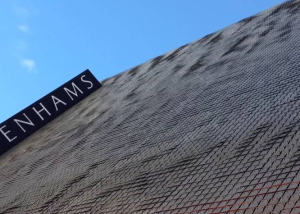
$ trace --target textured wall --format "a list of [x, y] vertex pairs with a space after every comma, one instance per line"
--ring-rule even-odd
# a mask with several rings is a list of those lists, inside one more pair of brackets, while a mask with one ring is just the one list
[[157, 214], [200, 213], [300, 213], [300, 51], [300, 1], [291, 1], [243, 20], [231, 26], [106, 80], [102, 82], [103, 87], [23, 142], [0, 157], [0, 213], [71, 213], [140, 214], [153, 213]]

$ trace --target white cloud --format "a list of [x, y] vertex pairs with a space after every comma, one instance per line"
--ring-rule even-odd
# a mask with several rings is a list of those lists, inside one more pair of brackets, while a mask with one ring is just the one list
[[22, 59], [21, 62], [22, 66], [28, 70], [30, 72], [36, 72], [36, 68], [35, 70], [36, 64], [35, 66], [35, 61], [30, 59]]
[[[27, 43], [28, 42], [19, 40], [16, 44], [15, 51], [15, 55], [17, 56], [21, 66], [29, 72], [32, 73], [37, 73], [36, 64], [34, 60], [26, 57], [29, 48]], [[29, 30], [28, 19], [38, 12], [36, 8], [34, 7], [26, 7], [18, 5], [14, 5], [13, 10], [13, 12], [22, 24], [18, 25], [17, 28], [20, 31], [24, 33], [29, 33]]]
[[29, 31], [29, 27], [26, 25], [19, 25], [18, 28], [18, 30], [23, 31], [21, 32], [28, 33]]
[[18, 18], [24, 19], [28, 18], [30, 16], [30, 12], [26, 7], [20, 6], [15, 6], [14, 9], [15, 14], [18, 16], [20, 17]]

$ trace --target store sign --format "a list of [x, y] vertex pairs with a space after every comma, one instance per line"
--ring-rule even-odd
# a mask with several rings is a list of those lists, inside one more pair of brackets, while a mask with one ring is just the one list
[[89, 70], [86, 70], [71, 80], [42, 98], [7, 120], [0, 124], [0, 155], [26, 138], [64, 112], [76, 104], [101, 87], [101, 83], [97, 81], [97, 80]]

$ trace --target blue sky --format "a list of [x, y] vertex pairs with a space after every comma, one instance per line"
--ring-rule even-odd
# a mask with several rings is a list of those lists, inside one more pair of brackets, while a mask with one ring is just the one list
[[0, 122], [7, 119], [69, 80], [87, 68], [101, 81], [114, 75], [174, 49], [180, 46], [198, 39], [208, 34], [221, 29], [249, 16], [283, 2], [278, 0], [223, 0], [213, 1], [191, 0], [153, 0], [149, 1], [135, 0], [109, 0], [105, 1], [97, 0], [87, 0], [83, 1], [73, 0], [53, 0], [49, 1], [31, 0], [0, 0], [0, 71], [1, 75], [0, 82]]

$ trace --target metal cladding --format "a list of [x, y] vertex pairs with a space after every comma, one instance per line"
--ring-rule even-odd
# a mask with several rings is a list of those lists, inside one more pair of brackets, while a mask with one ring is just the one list
[[0, 213], [45, 213], [150, 214], [267, 213], [300, 213], [300, 27], [300, 1], [290, 1], [243, 20], [228, 27], [106, 80], [102, 82], [103, 87], [92, 94], [0, 157]]
[[89, 95], [101, 87], [101, 85], [89, 70], [86, 70], [50, 93], [26, 108], [21, 111], [12, 117], [0, 124], [0, 155], [7, 151], [9, 149], [16, 145], [36, 131], [76, 104]]

